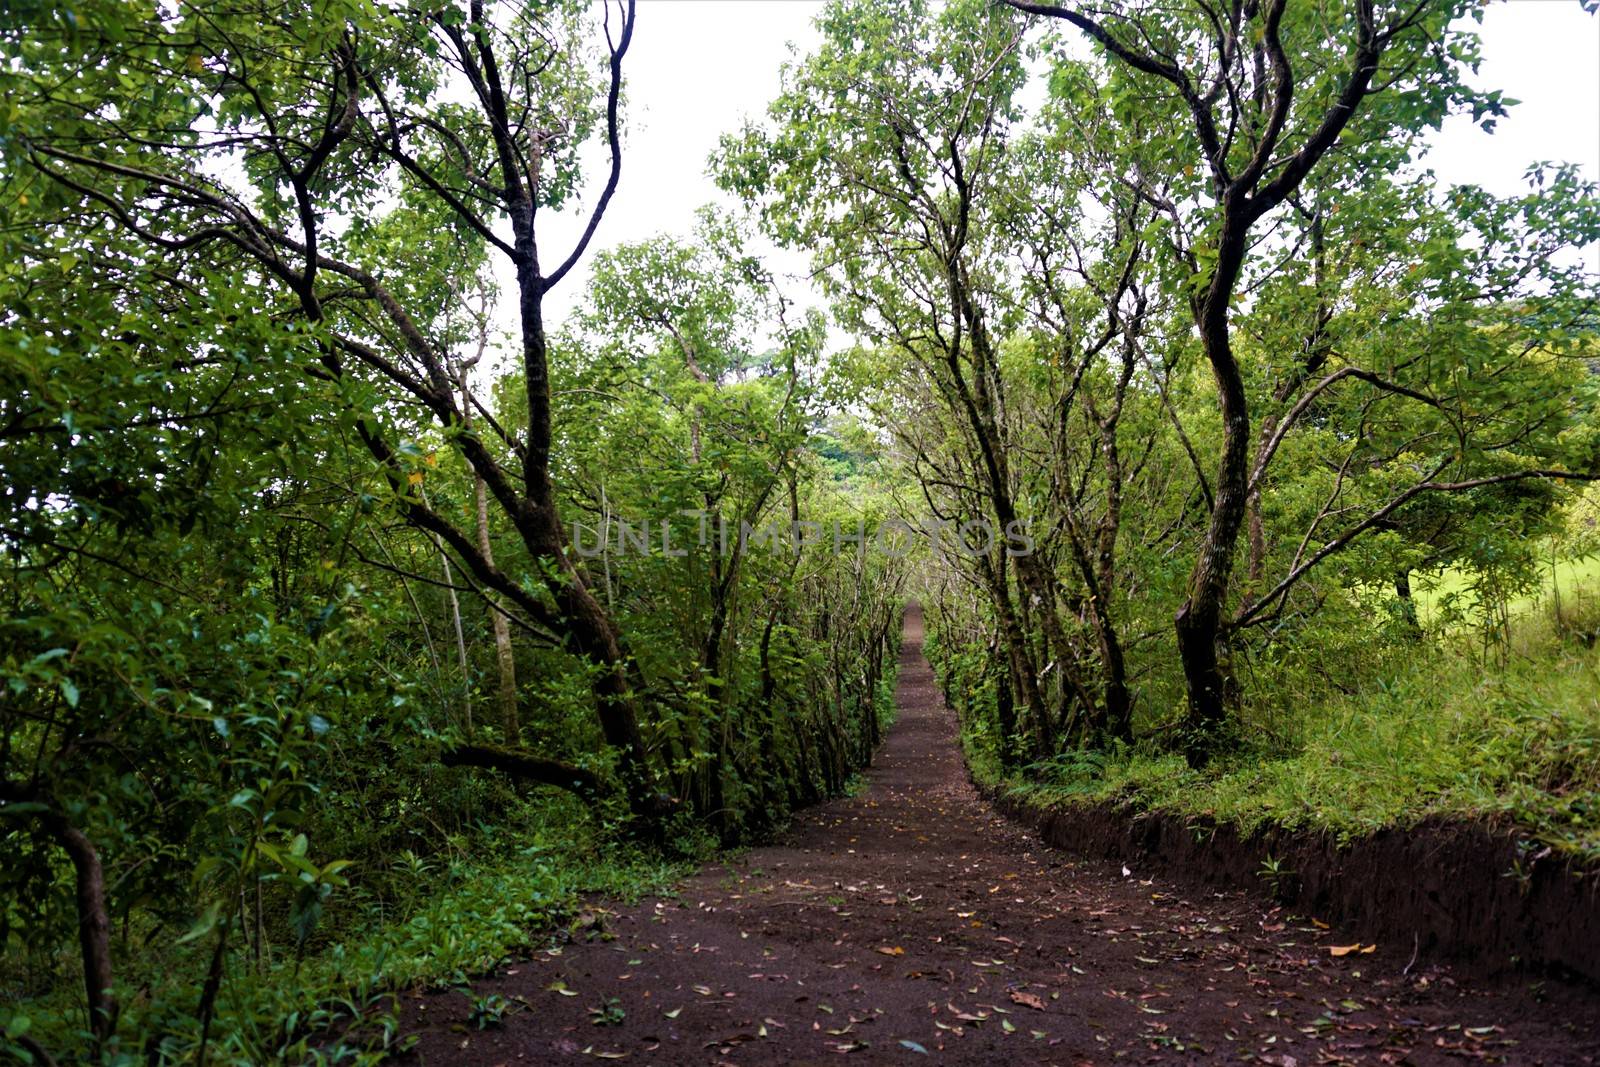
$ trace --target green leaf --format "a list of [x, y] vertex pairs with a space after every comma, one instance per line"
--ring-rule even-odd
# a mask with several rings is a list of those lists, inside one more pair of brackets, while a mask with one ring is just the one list
[[221, 913], [220, 903], [213, 902], [187, 933], [179, 938], [176, 943], [181, 944], [191, 942], [205, 936], [217, 926]]

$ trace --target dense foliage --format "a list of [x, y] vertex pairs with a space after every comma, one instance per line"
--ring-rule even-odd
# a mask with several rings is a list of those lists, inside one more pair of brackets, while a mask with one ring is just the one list
[[[1492, 127], [1509, 102], [1476, 86], [1475, 0], [1118, 1], [1089, 8], [988, 0], [834, 0], [819, 9], [820, 47], [792, 64], [766, 119], [724, 138], [712, 174], [748, 211], [706, 210], [691, 232], [593, 249], [620, 180], [633, 1], [384, 5], [358, 1], [9, 5], [0, 26], [0, 494], [0, 990], [8, 1007], [0, 1053], [24, 1060], [291, 1062], [371, 1059], [398, 1040], [383, 994], [405, 983], [460, 980], [524, 945], [588, 887], [627, 892], [661, 883], [676, 861], [767, 834], [793, 809], [848, 789], [886, 724], [902, 599], [926, 602], [933, 658], [978, 775], [1072, 796], [1127, 795], [1251, 822], [1305, 818], [1352, 833], [1419, 811], [1508, 809], [1575, 851], [1600, 849], [1593, 611], [1570, 603], [1534, 638], [1511, 617], [1553, 566], [1593, 556], [1599, 449], [1596, 278], [1577, 251], [1600, 241], [1600, 193], [1571, 166], [1538, 164], [1519, 198], [1439, 185], [1425, 168], [1424, 137], [1455, 112]], [[755, 253], [763, 239], [810, 252], [831, 316], [803, 307]], [[592, 271], [578, 313], [552, 324], [545, 301], [582, 263]], [[547, 220], [577, 210], [579, 238], [559, 248]]]
[[[560, 896], [539, 852], [564, 837], [693, 855], [704, 843], [729, 845], [844, 787], [872, 754], [894, 661], [901, 573], [889, 557], [836, 551], [805, 533], [838, 522], [870, 522], [880, 496], [870, 459], [840, 466], [825, 419], [823, 328], [815, 316], [792, 312], [737, 231], [708, 221], [696, 234], [606, 252], [578, 322], [546, 332], [542, 299], [585, 252], [590, 232], [564, 260], [536, 242], [541, 213], [558, 208], [579, 181], [576, 158], [587, 140], [610, 146], [596, 225], [617, 182], [620, 71], [632, 32], [633, 7], [440, 10], [425, 18], [364, 4], [178, 9], [153, 22], [139, 4], [9, 10], [5, 87], [1, 932], [8, 1050], [18, 1055], [256, 1062], [343, 1053], [308, 1042], [338, 1014], [290, 995], [302, 965], [328, 977], [328, 956], [384, 922], [432, 921], [423, 931], [435, 974], [399, 932], [355, 972], [377, 990], [409, 969], [444, 977], [471, 959], [482, 967], [553, 912]], [[442, 886], [460, 913], [417, 910]], [[498, 292], [494, 259], [510, 261], [515, 285]]]
[[812, 249], [842, 319], [865, 343], [853, 357], [878, 415], [936, 517], [1025, 524], [1035, 551], [994, 544], [943, 554], [932, 573], [938, 663], [981, 751], [1011, 768], [1062, 752], [1151, 741], [1200, 767], [1241, 742], [1241, 707], [1284, 699], [1285, 672], [1324, 659], [1336, 675], [1359, 647], [1421, 638], [1411, 582], [1449, 570], [1470, 575], [1489, 606], [1523, 593], [1552, 536], [1570, 530], [1562, 507], [1597, 471], [1594, 275], [1572, 251], [1600, 239], [1600, 199], [1570, 166], [1534, 167], [1527, 195], [1503, 200], [1474, 187], [1441, 188], [1421, 166], [1424, 134], [1458, 110], [1489, 126], [1506, 110], [1502, 96], [1469, 86], [1478, 53], [1469, 4], [1112, 5], [1096, 16], [1075, 5], [835, 2], [822, 18], [823, 46], [795, 67], [768, 120], [724, 141], [720, 176], [757, 205], [776, 239]]

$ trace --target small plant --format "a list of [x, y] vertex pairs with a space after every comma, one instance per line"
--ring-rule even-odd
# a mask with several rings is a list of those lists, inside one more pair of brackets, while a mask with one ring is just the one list
[[625, 1021], [625, 1013], [619, 998], [613, 997], [607, 999], [603, 1004], [588, 1008], [591, 1024], [598, 1026], [619, 1026]]
[[1517, 840], [1516, 853], [1509, 870], [1503, 872], [1503, 876], [1516, 882], [1520, 891], [1526, 895], [1531, 887], [1535, 866], [1552, 854], [1553, 850], [1549, 845], [1541, 847], [1539, 842], [1525, 838]]
[[402, 914], [408, 913], [417, 907], [428, 891], [430, 877], [436, 869], [436, 864], [420, 856], [414, 850], [407, 848], [390, 865], [392, 891], [395, 905]]
[[1024, 770], [1027, 775], [1062, 793], [1083, 794], [1094, 792], [1103, 778], [1110, 758], [1105, 752], [1089, 749], [1077, 749], [1056, 755], [1050, 759], [1031, 764]]
[[1293, 875], [1292, 871], [1288, 870], [1281, 859], [1269, 855], [1262, 860], [1258, 875], [1267, 885], [1271, 893], [1275, 898], [1282, 899], [1289, 882]]
[[479, 997], [466, 992], [473, 1004], [468, 1017], [470, 1024], [479, 1031], [501, 1026], [507, 1014], [512, 1010], [513, 1004], [509, 999], [500, 994], [491, 994]]

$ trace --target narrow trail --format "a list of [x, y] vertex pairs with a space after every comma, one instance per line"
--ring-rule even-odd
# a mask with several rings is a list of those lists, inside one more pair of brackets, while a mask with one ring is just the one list
[[[1263, 897], [1195, 890], [1058, 853], [994, 813], [967, 781], [948, 712], [921, 651], [922, 619], [915, 609], [907, 617], [897, 696], [899, 717], [870, 774], [868, 791], [803, 813], [779, 843], [704, 870], [683, 884], [678, 897], [600, 913], [604, 934], [541, 953], [477, 983], [477, 996], [524, 997], [527, 1007], [485, 1032], [467, 1027], [468, 999], [454, 993], [408, 998], [404, 1019], [422, 1036], [411, 1061], [429, 1064], [576, 1064], [602, 1058], [644, 1064], [833, 1064], [837, 1063], [1062, 1064], [1253, 1062], [1289, 1067], [1344, 1063], [1441, 1063], [1586, 1064], [1600, 1059], [1600, 997], [1556, 983], [1479, 984], [1436, 967], [1409, 964], [1410, 944], [1333, 959], [1327, 946], [1349, 943], [1338, 931], [1278, 911]], [[599, 1026], [591, 1013], [615, 998], [621, 1019]]]

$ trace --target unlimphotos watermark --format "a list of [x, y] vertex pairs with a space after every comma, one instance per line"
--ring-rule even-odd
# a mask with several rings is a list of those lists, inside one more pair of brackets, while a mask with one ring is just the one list
[[689, 556], [692, 552], [714, 551], [724, 556], [756, 550], [799, 554], [807, 551], [872, 552], [899, 559], [910, 555], [921, 541], [936, 552], [976, 555], [1002, 550], [1011, 557], [1032, 555], [1036, 544], [1024, 520], [1014, 520], [1002, 526], [985, 518], [960, 521], [927, 517], [913, 521], [891, 518], [871, 526], [862, 519], [851, 525], [841, 521], [772, 521], [756, 525], [701, 510], [686, 509], [669, 518], [634, 521], [613, 516], [597, 527], [574, 521], [571, 527], [571, 542], [577, 555], [588, 559], [609, 555], [656, 555], [673, 558]]

